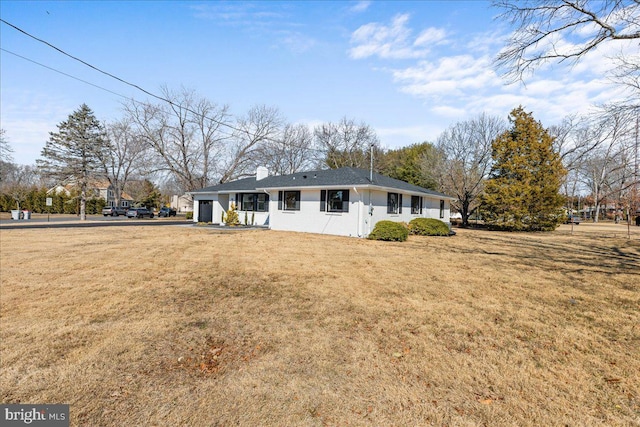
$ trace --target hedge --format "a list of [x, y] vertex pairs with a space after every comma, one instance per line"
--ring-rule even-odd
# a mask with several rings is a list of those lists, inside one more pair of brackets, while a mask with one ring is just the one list
[[369, 234], [368, 239], [374, 240], [391, 241], [406, 241], [408, 237], [408, 230], [403, 224], [387, 220], [377, 222], [371, 234]]
[[409, 232], [413, 235], [426, 236], [448, 236], [450, 232], [448, 225], [441, 221], [437, 219], [431, 218], [416, 218], [410, 221], [408, 228], [409, 228]]

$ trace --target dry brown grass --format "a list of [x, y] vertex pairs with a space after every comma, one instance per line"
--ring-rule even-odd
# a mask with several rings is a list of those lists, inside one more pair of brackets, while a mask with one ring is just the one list
[[1, 283], [1, 402], [6, 403], [70, 403], [72, 425], [224, 426], [229, 425], [492, 425], [640, 425], [640, 241], [580, 226], [580, 234], [570, 235], [566, 226], [551, 234], [513, 234], [463, 230], [454, 238], [411, 238], [406, 243], [387, 243], [345, 238], [258, 230], [229, 233], [196, 227], [113, 227], [92, 229], [2, 230], [0, 237]]

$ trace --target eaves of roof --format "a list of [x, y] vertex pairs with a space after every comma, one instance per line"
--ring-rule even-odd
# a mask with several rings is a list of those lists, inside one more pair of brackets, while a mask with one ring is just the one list
[[255, 177], [238, 180], [205, 188], [191, 192], [191, 194], [206, 193], [229, 193], [239, 191], [259, 191], [289, 189], [308, 189], [334, 187], [342, 187], [373, 188], [388, 191], [402, 191], [415, 194], [423, 194], [451, 199], [453, 198], [444, 194], [376, 173], [371, 177], [370, 171], [356, 168], [344, 167], [346, 168], [310, 171], [278, 176], [272, 176], [256, 181]]

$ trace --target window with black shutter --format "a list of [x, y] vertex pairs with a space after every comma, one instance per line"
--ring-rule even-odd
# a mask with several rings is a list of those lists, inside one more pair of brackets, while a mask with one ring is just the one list
[[414, 214], [422, 214], [422, 199], [424, 199], [420, 196], [411, 196], [411, 213]]
[[300, 210], [300, 191], [283, 191], [283, 210]]
[[348, 212], [349, 208], [349, 190], [327, 190], [327, 201], [328, 211], [333, 212]]
[[259, 212], [267, 212], [268, 208], [269, 196], [265, 193], [243, 193], [238, 195], [239, 199], [238, 204], [238, 210], [242, 211]]
[[397, 214], [399, 211], [399, 201], [401, 201], [400, 195], [397, 193], [390, 193], [392, 192], [388, 193], [387, 202], [387, 213], [390, 214]]

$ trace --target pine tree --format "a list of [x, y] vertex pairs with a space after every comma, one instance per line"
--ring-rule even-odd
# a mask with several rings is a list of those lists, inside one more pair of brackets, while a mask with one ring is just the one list
[[511, 128], [498, 136], [492, 143], [493, 166], [485, 188], [482, 213], [487, 225], [493, 228], [516, 231], [553, 231], [563, 219], [562, 212], [563, 199], [559, 192], [561, 183], [566, 173], [558, 153], [554, 151], [552, 138], [539, 122], [535, 121], [532, 115], [519, 106], [510, 113]]
[[93, 112], [86, 104], [82, 104], [79, 109], [70, 114], [67, 121], [61, 122], [58, 126], [58, 132], [50, 132], [50, 137], [41, 153], [42, 159], [37, 160], [38, 166], [44, 175], [59, 180], [71, 180], [78, 184], [80, 200], [80, 219], [85, 221], [88, 184], [92, 178], [99, 176], [101, 168], [101, 159], [109, 148], [108, 141], [103, 126], [96, 118]]

